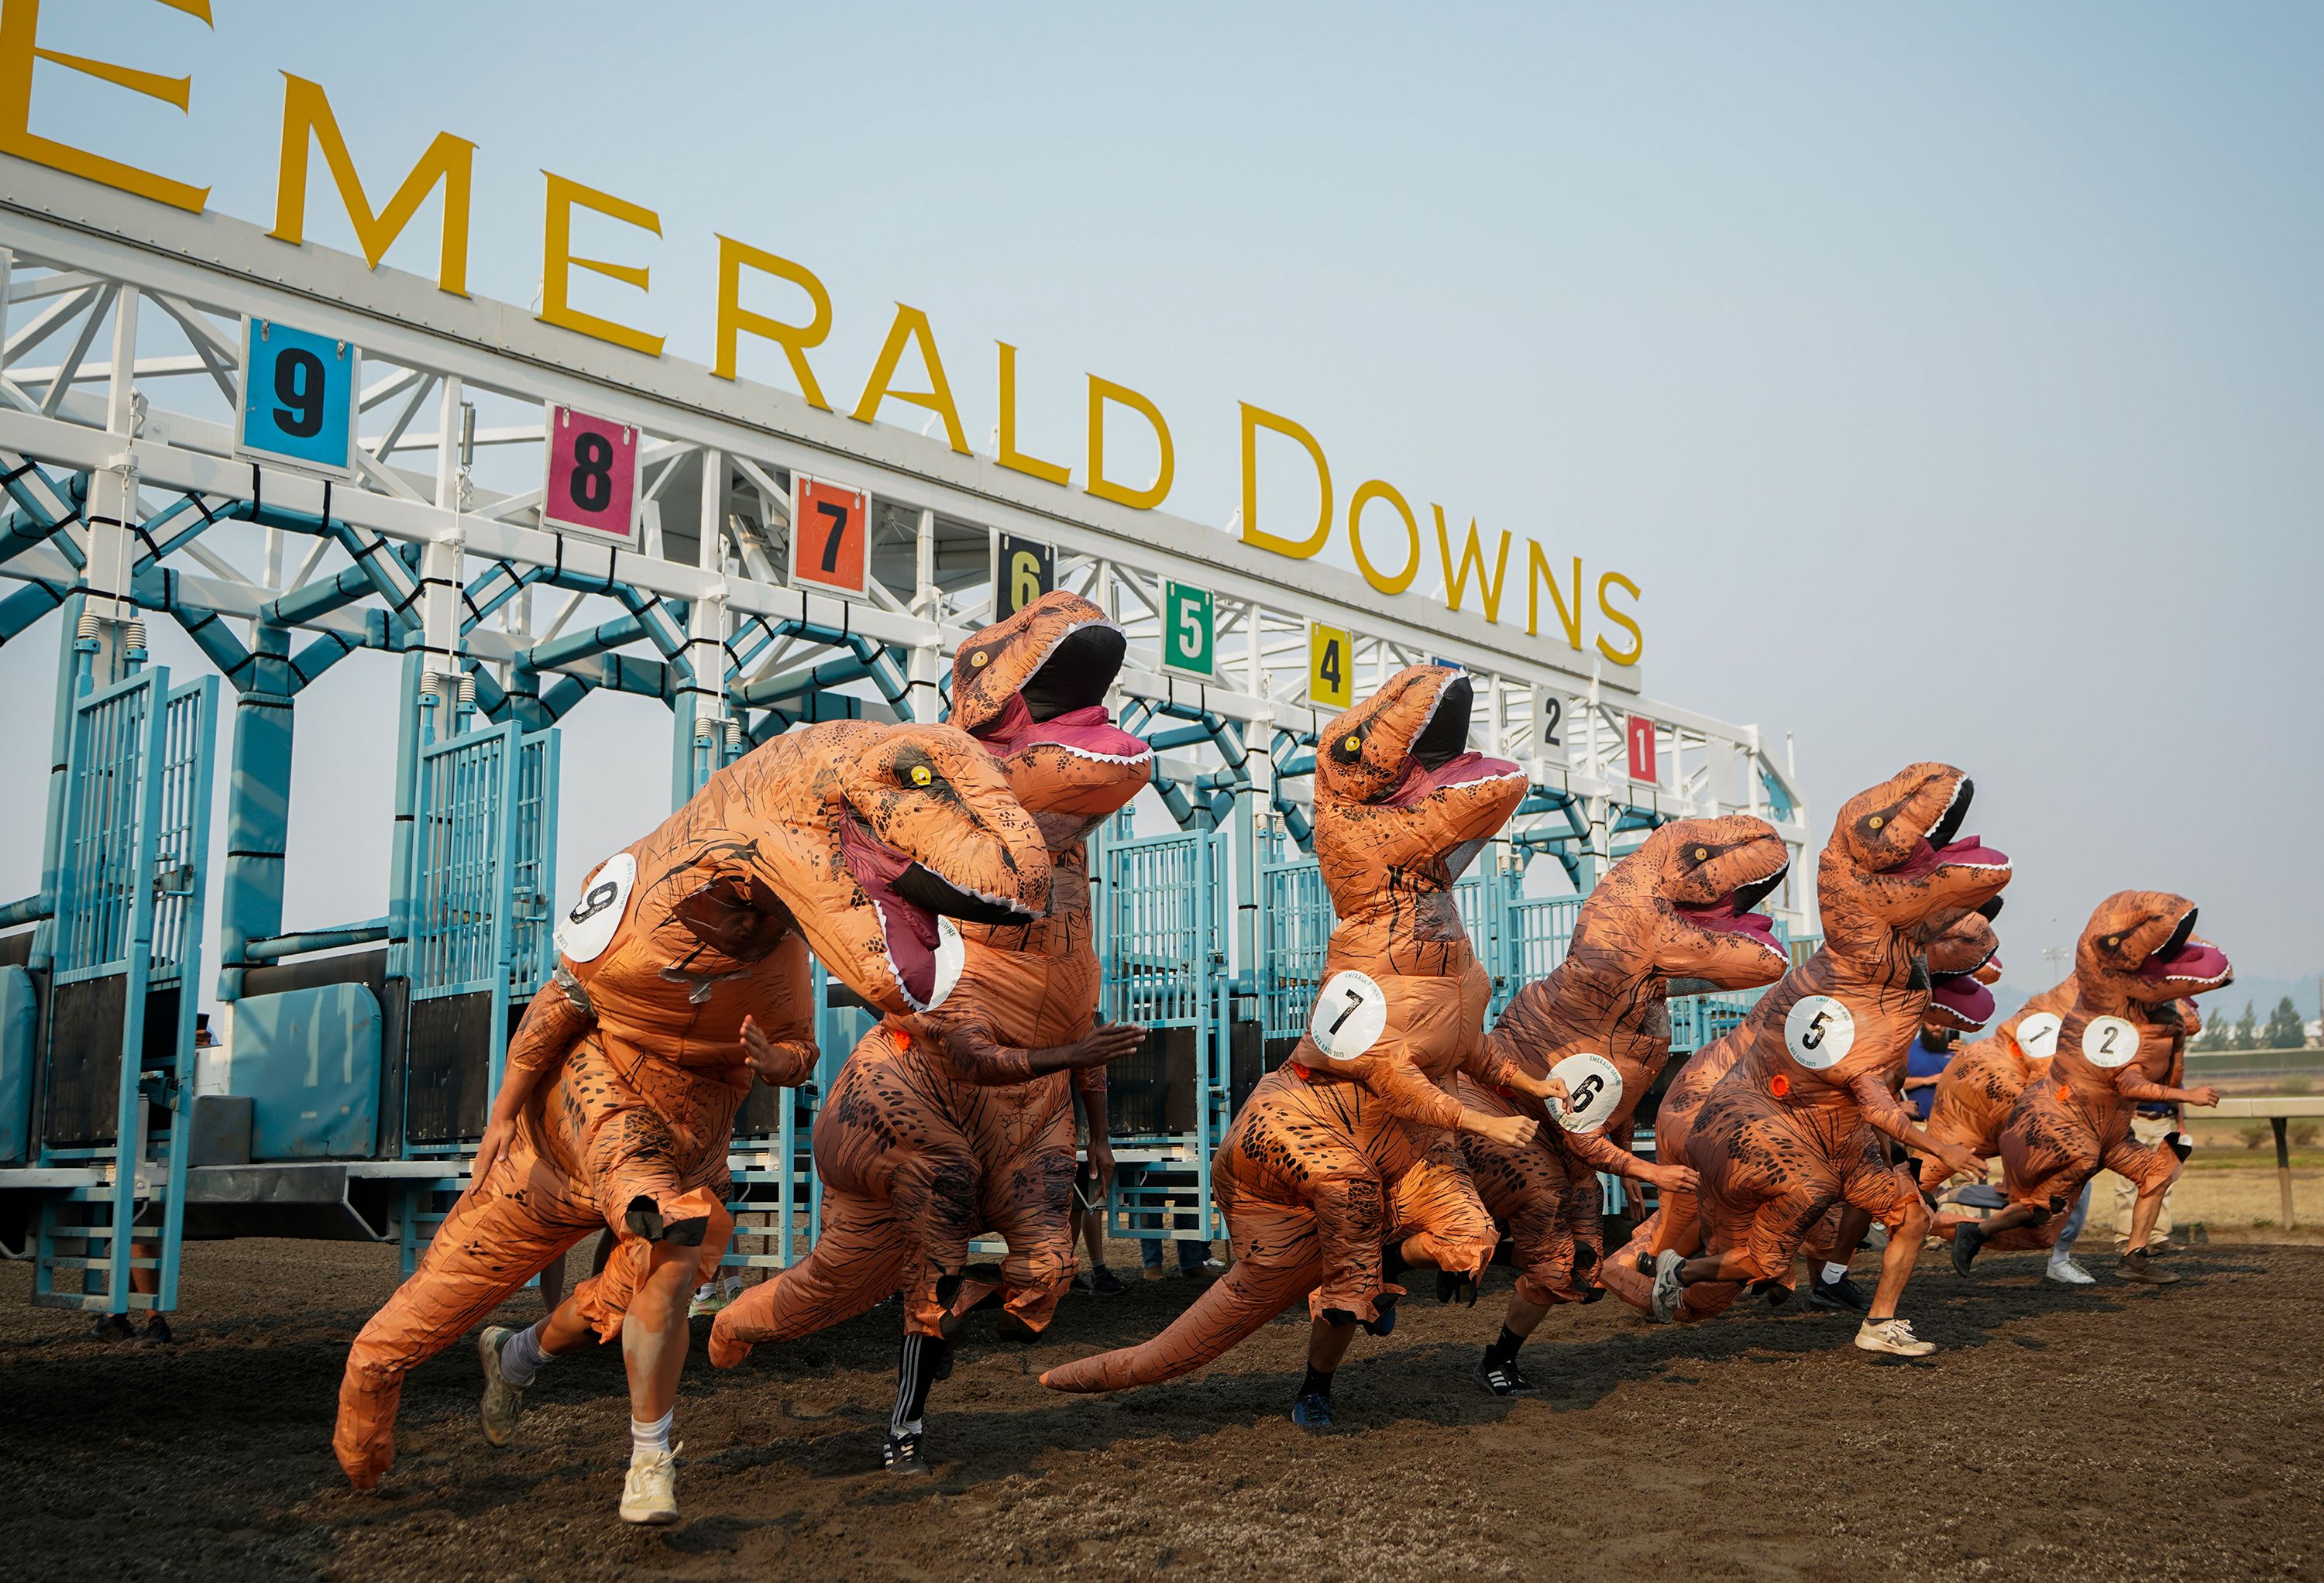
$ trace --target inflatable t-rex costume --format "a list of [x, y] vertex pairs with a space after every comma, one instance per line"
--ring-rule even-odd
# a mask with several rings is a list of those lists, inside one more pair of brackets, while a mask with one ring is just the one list
[[[2107, 971], [2098, 943], [2107, 936], [2128, 934], [2142, 921], [2147, 893], [2121, 892], [2098, 905], [2077, 943], [2077, 973], [2032, 999], [1997, 1027], [1994, 1036], [1967, 1046], [1941, 1076], [1928, 1130], [1932, 1136], [1961, 1146], [1987, 1161], [1999, 1154], [2002, 1128], [2026, 1084], [2047, 1077], [2064, 1017], [2075, 1003], [2081, 962], [2093, 963], [2093, 971]], [[1923, 1192], [1935, 1192], [1950, 1175], [1932, 1159], [1923, 1160], [1921, 1176]]]
[[[1669, 1195], [1656, 1233], [1655, 1307], [1659, 1317], [1697, 1320], [1724, 1310], [1748, 1282], [1789, 1289], [1801, 1243], [1836, 1202], [1852, 1203], [1888, 1228], [1891, 1247], [1858, 1345], [1871, 1350], [1928, 1351], [1893, 1314], [1927, 1219], [1917, 1192], [1891, 1171], [1878, 1134], [1962, 1160], [1962, 1152], [1931, 1141], [1896, 1096], [1908, 1048], [1930, 999], [1924, 945], [1999, 891], [2010, 877], [2008, 859], [1970, 837], [1954, 840], [1972, 795], [1969, 778], [1947, 765], [1918, 764], [1845, 804], [1818, 866], [1823, 946], [1759, 1000], [1741, 1026], [1696, 1054], [1664, 1101], [1657, 1118], [1657, 1155], [1682, 1157], [1699, 1173], [1700, 1231], [1686, 1222], [1683, 1194]], [[1685, 1132], [1682, 1154], [1664, 1143], [1665, 1122]], [[1687, 1236], [1700, 1235], [1705, 1256], [1684, 1259]]]
[[1167, 1380], [1213, 1360], [1305, 1293], [1319, 1327], [1386, 1326], [1386, 1314], [1403, 1290], [1383, 1275], [1383, 1244], [1396, 1238], [1406, 1262], [1437, 1266], [1444, 1282], [1474, 1281], [1490, 1258], [1497, 1238], [1451, 1130], [1484, 1128], [1522, 1143], [1536, 1124], [1469, 1110], [1453, 1092], [1454, 1072], [1543, 1095], [1560, 1091], [1487, 1047], [1481, 1025], [1491, 988], [1462, 924], [1452, 886], [1469, 861], [1515, 810], [1526, 784], [1517, 766], [1464, 750], [1472, 692], [1469, 678], [1444, 667], [1409, 667], [1328, 727], [1316, 751], [1314, 849], [1337, 915], [1311, 1029], [1283, 1064], [1261, 1078], [1213, 1155], [1211, 1183], [1232, 1238], [1233, 1265], [1157, 1339], [1051, 1369], [1041, 1377], [1054, 1390], [1104, 1391]]
[[[359, 1334], [346, 1367], [335, 1449], [352, 1482], [369, 1488], [393, 1462], [392, 1426], [402, 1376], [456, 1338], [574, 1244], [609, 1226], [621, 1239], [606, 1266], [566, 1301], [605, 1340], [621, 1333], [631, 1301], [649, 1271], [679, 1257], [713, 1271], [729, 1237], [727, 1155], [733, 1115], [758, 1072], [772, 1081], [797, 1083], [815, 1063], [809, 950], [867, 1001], [903, 1013], [942, 999], [958, 950], [944, 943], [940, 915], [991, 923], [1037, 916], [1047, 904], [1051, 879], [1046, 845], [982, 748], [952, 729], [837, 722], [783, 734], [719, 773], [652, 833], [596, 867], [558, 931], [559, 965], [512, 1040], [494, 1125], [505, 1125], [506, 1150], [494, 1156], [490, 1131], [473, 1186], [439, 1228], [420, 1265]], [[744, 1062], [744, 1028], [754, 1023], [770, 1048], [756, 1063]]]
[[2048, 1247], [2084, 1184], [2101, 1169], [2110, 1169], [2138, 1185], [2138, 1201], [2121, 1273], [2126, 1278], [2165, 1284], [2176, 1278], [2147, 1266], [2144, 1249], [2164, 1190], [2176, 1178], [2192, 1145], [2178, 1133], [2163, 1149], [2140, 1144], [2132, 1137], [2131, 1119], [2139, 1102], [2216, 1105], [2217, 1090], [2181, 1088], [2188, 1025], [2176, 1002], [2229, 983], [2233, 969], [2223, 953], [2193, 934], [2197, 908], [2184, 897], [2163, 892], [2122, 892], [2107, 900], [2078, 946], [2073, 1004], [2065, 1015], [2048, 1072], [2024, 1085], [2004, 1124], [2000, 1142], [2008, 1205], [1987, 1221], [1953, 1224], [1954, 1263], [1965, 1274], [1982, 1247]]
[[[1092, 1036], [1099, 988], [1084, 837], [1149, 781], [1153, 757], [1147, 742], [1111, 725], [1101, 700], [1120, 669], [1125, 640], [1093, 603], [1060, 590], [968, 640], [955, 654], [952, 718], [989, 750], [1048, 843], [1055, 879], [1050, 911], [1034, 923], [965, 930], [968, 952], [960, 981], [936, 1016], [888, 1018], [851, 1054], [814, 1127], [815, 1160], [825, 1187], [822, 1235], [805, 1260], [744, 1293], [717, 1316], [709, 1348], [715, 1365], [733, 1367], [758, 1344], [798, 1338], [851, 1318], [902, 1288], [907, 1335], [937, 1339], [964, 1274], [968, 1241], [982, 1230], [1001, 1234], [1010, 1247], [1001, 1282], [1006, 1321], [1021, 1336], [1045, 1328], [1074, 1269], [1068, 1210], [1075, 1163], [1071, 1087], [1081, 1085], [1102, 1126], [1105, 1070], [1074, 1053]], [[1109, 1058], [1136, 1047], [1139, 1029], [1106, 1029], [1094, 1052]], [[899, 1421], [894, 1440], [920, 1415], [916, 1406]], [[907, 1343], [907, 1375], [916, 1373], [917, 1345]]]
[[1692, 1185], [1693, 1172], [1681, 1164], [1645, 1163], [1627, 1150], [1630, 1117], [1662, 1073], [1672, 1036], [1666, 998], [1674, 978], [1721, 989], [1750, 989], [1775, 981], [1789, 964], [1769, 918], [1751, 910], [1784, 879], [1789, 856], [1774, 827], [1753, 816], [1737, 815], [1665, 824], [1607, 872], [1579, 909], [1567, 954], [1552, 973], [1520, 989], [1487, 1037], [1493, 1049], [1537, 1077], [1559, 1076], [1572, 1098], [1551, 1108], [1462, 1074], [1460, 1090], [1464, 1105], [1481, 1113], [1529, 1116], [1546, 1123], [1530, 1144], [1511, 1146], [1470, 1133], [1459, 1140], [1481, 1200], [1513, 1243], [1520, 1273], [1502, 1336], [1487, 1348], [1478, 1376], [1497, 1395], [1531, 1388], [1514, 1362], [1517, 1348], [1554, 1302], [1595, 1301], [1603, 1247], [1601, 1172], [1674, 1189]]

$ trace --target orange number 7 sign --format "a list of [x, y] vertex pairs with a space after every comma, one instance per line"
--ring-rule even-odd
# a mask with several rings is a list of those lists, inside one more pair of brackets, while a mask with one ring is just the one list
[[793, 473], [790, 574], [793, 585], [813, 585], [861, 597], [868, 592], [869, 492]]

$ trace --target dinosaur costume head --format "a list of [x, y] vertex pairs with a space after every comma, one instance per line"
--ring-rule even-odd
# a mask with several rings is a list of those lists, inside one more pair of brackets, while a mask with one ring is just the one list
[[2000, 971], [1997, 937], [1990, 920], [2001, 910], [1997, 897], [1958, 919], [1931, 940], [1926, 953], [1931, 982], [1931, 999], [1923, 1021], [1924, 1030], [1958, 1034], [1980, 1030], [1992, 1017], [1997, 1004], [1987, 986], [1998, 980]]
[[1093, 603], [1059, 589], [967, 640], [954, 655], [952, 721], [977, 740], [994, 757], [1016, 797], [1038, 824], [1053, 851], [1061, 851], [1082, 839], [1097, 821], [1124, 806], [1150, 778], [1154, 757], [1148, 742], [1113, 725], [1102, 700], [1119, 673], [1126, 649], [1125, 635]]
[[878, 735], [851, 744], [816, 787], [822, 793], [816, 823], [837, 850], [796, 897], [777, 879], [776, 888], [818, 957], [861, 997], [887, 1011], [927, 1010], [950, 986], [938, 961], [940, 915], [983, 924], [1020, 923], [1039, 916], [1048, 902], [1050, 868], [1046, 842], [985, 752], [962, 732], [940, 726], [872, 727]]
[[1526, 779], [1517, 765], [1467, 750], [1473, 687], [1467, 675], [1446, 667], [1416, 665], [1396, 674], [1374, 695], [1333, 720], [1318, 740], [1315, 776], [1316, 846], [1336, 903], [1342, 903], [1342, 884], [1379, 884], [1379, 874], [1442, 864], [1442, 885], [1461, 874], [1481, 844], [1503, 825], [1523, 798]]
[[1775, 828], [1753, 815], [1679, 821], [1662, 826], [1618, 864], [1583, 905], [1576, 920], [1572, 951], [1588, 955], [1610, 928], [1631, 936], [1623, 954], [1647, 962], [1664, 977], [1697, 979], [1722, 989], [1754, 988], [1779, 979], [1788, 965], [1788, 955], [1774, 933], [1774, 919], [1752, 909], [1782, 884], [1790, 857]]
[[2232, 966], [2222, 952], [2193, 934], [2198, 911], [2193, 902], [2171, 893], [2130, 890], [2109, 896], [2094, 912], [2079, 942], [2076, 957], [2077, 999], [2100, 1010], [2156, 1007], [2222, 987], [2232, 980]]
[[1926, 936], [1930, 929], [1941, 931], [2002, 890], [2011, 876], [2010, 860], [1971, 836], [1958, 836], [1973, 795], [1972, 783], [1962, 771], [1939, 763], [1921, 763], [1853, 797], [1843, 806], [1819, 864], [1818, 894], [1829, 943], [1842, 951], [1877, 951], [1895, 934]]

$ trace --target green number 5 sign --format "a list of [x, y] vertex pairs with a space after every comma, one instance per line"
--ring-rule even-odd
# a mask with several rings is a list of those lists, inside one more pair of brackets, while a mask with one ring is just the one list
[[1167, 581], [1165, 586], [1162, 655], [1165, 667], [1206, 678], [1214, 676], [1214, 599], [1209, 591]]

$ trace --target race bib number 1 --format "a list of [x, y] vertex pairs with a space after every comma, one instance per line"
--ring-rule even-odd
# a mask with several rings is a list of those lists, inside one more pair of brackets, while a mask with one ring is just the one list
[[621, 925], [636, 877], [636, 861], [632, 853], [621, 852], [606, 861], [591, 877], [580, 899], [560, 918], [556, 933], [556, 948], [560, 955], [576, 963], [590, 962], [604, 952]]
[[1852, 1047], [1855, 1031], [1852, 1015], [1843, 1003], [1829, 996], [1811, 995], [1803, 998], [1790, 1009], [1784, 1026], [1787, 1051], [1799, 1064], [1812, 1070], [1828, 1070], [1845, 1059]]
[[2042, 1012], [2030, 1015], [2021, 1020], [2015, 1030], [2014, 1038], [2020, 1050], [2029, 1058], [2047, 1060], [2054, 1056], [2062, 1022], [2056, 1013]]
[[1552, 1067], [1549, 1074], [1565, 1083], [1569, 1097], [1563, 1101], [1552, 1100], [1552, 1112], [1563, 1129], [1578, 1134], [1600, 1131], [1618, 1107], [1624, 1091], [1619, 1070], [1606, 1057], [1593, 1053], [1579, 1053], [1562, 1059]]
[[1350, 970], [1334, 973], [1323, 985], [1310, 1017], [1309, 1033], [1314, 1044], [1333, 1061], [1349, 1061], [1361, 1056], [1379, 1040], [1385, 1029], [1387, 1016], [1384, 992], [1374, 980], [1361, 971]]
[[2121, 1068], [2135, 1057], [2140, 1043], [2140, 1035], [2136, 1027], [2126, 1019], [2116, 1016], [2104, 1016], [2093, 1019], [2085, 1028], [2081, 1043], [2082, 1054], [2093, 1065], [2107, 1069]]

